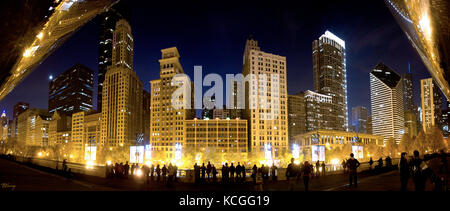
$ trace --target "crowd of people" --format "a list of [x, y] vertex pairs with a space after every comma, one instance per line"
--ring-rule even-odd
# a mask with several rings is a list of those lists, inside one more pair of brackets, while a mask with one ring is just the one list
[[106, 164], [105, 173], [107, 178], [127, 178], [130, 176], [134, 178], [137, 177], [141, 177], [145, 179], [148, 184], [151, 181], [161, 181], [165, 183], [169, 183], [172, 182], [177, 181], [177, 177], [178, 167], [169, 163], [169, 166], [157, 164], [156, 167], [153, 163], [151, 166], [144, 165], [140, 166], [138, 163], [134, 163], [130, 166], [127, 161], [125, 164], [121, 163], [110, 164]]

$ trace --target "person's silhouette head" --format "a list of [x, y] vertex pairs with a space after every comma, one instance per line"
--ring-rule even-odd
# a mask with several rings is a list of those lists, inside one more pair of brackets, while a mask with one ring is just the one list
[[419, 153], [416, 149], [414, 152], [414, 157], [419, 157], [420, 154]]
[[354, 154], [352, 153], [350, 153], [350, 157], [353, 158], [354, 156]]
[[291, 163], [294, 163], [295, 159], [293, 158], [291, 158]]

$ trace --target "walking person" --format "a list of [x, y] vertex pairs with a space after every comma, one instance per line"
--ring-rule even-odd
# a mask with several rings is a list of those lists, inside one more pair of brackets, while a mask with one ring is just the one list
[[129, 165], [127, 160], [126, 163], [124, 166], [124, 172], [125, 178], [128, 178], [130, 166]]
[[244, 165], [244, 163], [241, 167], [242, 179], [243, 182], [246, 182], [246, 169]]
[[135, 166], [134, 162], [131, 166], [131, 176], [133, 177], [135, 173]]
[[346, 164], [348, 169], [349, 175], [349, 186], [352, 186], [352, 182], [354, 182], [354, 186], [356, 189], [357, 185], [357, 169], [360, 165], [359, 161], [358, 160], [354, 158], [354, 154], [352, 152], [350, 155], [350, 159], [347, 160]]
[[345, 175], [346, 171], [346, 162], [344, 158], [341, 164], [343, 169], [343, 172]]
[[238, 165], [236, 167], [236, 181], [240, 181], [242, 169], [241, 168], [240, 162], [238, 162]]
[[407, 189], [407, 185], [410, 175], [410, 166], [407, 159], [407, 154], [406, 152], [402, 152], [401, 155], [401, 159], [399, 164], [400, 168], [400, 175], [401, 187], [401, 191], [406, 191]]
[[372, 157], [370, 157], [369, 164], [369, 170], [371, 171], [372, 170], [372, 166], [374, 162], [372, 159]]
[[297, 176], [295, 169], [295, 165], [294, 163], [295, 159], [293, 158], [291, 158], [291, 162], [292, 163], [288, 164], [286, 171], [286, 179], [288, 180], [289, 184], [289, 190], [292, 191], [295, 189]]
[[233, 164], [232, 162], [230, 168], [229, 166], [230, 176], [230, 181], [233, 182], [234, 182], [235, 174], [235, 170], [236, 170], [234, 165]]
[[150, 178], [153, 183], [154, 180], [154, 172], [155, 168], [153, 164], [152, 163], [150, 170]]
[[311, 174], [313, 170], [312, 164], [311, 166], [308, 161], [305, 161], [303, 166], [301, 170], [301, 174], [303, 175], [303, 181], [305, 189], [305, 191], [308, 191], [309, 189], [309, 183]]

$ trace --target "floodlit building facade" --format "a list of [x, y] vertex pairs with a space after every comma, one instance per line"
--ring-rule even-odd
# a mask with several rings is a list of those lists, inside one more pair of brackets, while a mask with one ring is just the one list
[[70, 137], [72, 124], [72, 118], [71, 116], [67, 116], [57, 111], [55, 111], [52, 116], [50, 121], [49, 122], [49, 130], [48, 134], [49, 138], [49, 146], [55, 146], [58, 144], [65, 144], [69, 142], [70, 141]]
[[334, 34], [328, 31], [326, 31], [319, 39], [314, 41], [312, 45], [314, 80], [314, 88], [316, 92], [326, 95], [331, 96], [333, 105], [331, 113], [332, 115], [329, 120], [332, 124], [336, 124], [331, 128], [337, 128], [337, 130], [347, 131], [348, 127], [347, 83], [346, 72], [346, 65], [345, 42]]
[[72, 134], [71, 149], [77, 152], [75, 159], [80, 160], [96, 160], [97, 151], [100, 147], [101, 129], [101, 121], [102, 113], [79, 112], [72, 115]]
[[442, 97], [439, 89], [434, 83], [432, 77], [427, 79], [423, 79], [419, 82], [421, 82], [421, 97], [422, 119], [422, 127], [424, 132], [428, 132], [431, 127], [435, 126], [441, 129], [442, 123]]
[[401, 77], [394, 71], [383, 63], [378, 63], [370, 73], [370, 88], [372, 119], [372, 129], [373, 134], [383, 136], [386, 140], [393, 137], [398, 144], [400, 142], [404, 133], [404, 120], [403, 97]]
[[[180, 109], [173, 107], [171, 101], [172, 95], [178, 87], [172, 83], [172, 80], [175, 75], [184, 73], [182, 66], [179, 60], [180, 56], [176, 47], [161, 49], [162, 57], [159, 61], [160, 65], [160, 79], [150, 81], [151, 87], [151, 106], [150, 129], [150, 143], [152, 151], [152, 157], [164, 160], [170, 160], [175, 158], [175, 151], [177, 144], [184, 148], [186, 143], [185, 138], [185, 120], [194, 118], [194, 110], [189, 108], [183, 107]], [[182, 101], [186, 96], [182, 96], [180, 100]]]
[[234, 119], [214, 119], [204, 120], [195, 118], [194, 120], [185, 120], [186, 140], [186, 151], [195, 154], [200, 153], [204, 156], [204, 160], [207, 161], [208, 159], [224, 161], [225, 160], [232, 159], [238, 161], [246, 161], [247, 159], [248, 146], [247, 135], [247, 120], [243, 120], [238, 118]]
[[[244, 53], [244, 57], [243, 75], [247, 77], [248, 75], [252, 74], [246, 89], [245, 102], [246, 108], [243, 115], [245, 119], [249, 119], [249, 148], [251, 152], [262, 154], [270, 150], [270, 156], [275, 159], [288, 152], [288, 114], [287, 103], [288, 99], [287, 90], [287, 68], [286, 57], [268, 53], [261, 51], [256, 40], [251, 37], [246, 42]], [[264, 75], [267, 79], [266, 84], [264, 81]]]
[[131, 28], [127, 21], [122, 19], [117, 22], [113, 37], [113, 43], [112, 64], [108, 69], [103, 86], [102, 110], [101, 127], [101, 135], [100, 146], [110, 149], [110, 158], [113, 160], [121, 159], [122, 160], [129, 159], [129, 146], [134, 145], [138, 137], [142, 136], [142, 102], [143, 98], [142, 96], [143, 86], [137, 75], [133, 70], [133, 50], [134, 44]]
[[44, 147], [48, 146], [48, 140], [49, 122], [51, 119], [51, 117], [47, 111], [47, 110], [31, 108], [21, 113], [18, 117], [18, 133], [17, 140], [20, 146], [33, 147]]

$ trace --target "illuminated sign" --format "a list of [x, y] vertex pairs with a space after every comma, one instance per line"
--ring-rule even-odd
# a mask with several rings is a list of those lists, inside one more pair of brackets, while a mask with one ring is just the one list
[[85, 160], [89, 161], [93, 161], [96, 160], [96, 153], [97, 147], [95, 146], [87, 146], [85, 149]]
[[141, 164], [144, 163], [144, 146], [130, 146], [130, 163], [137, 163]]

